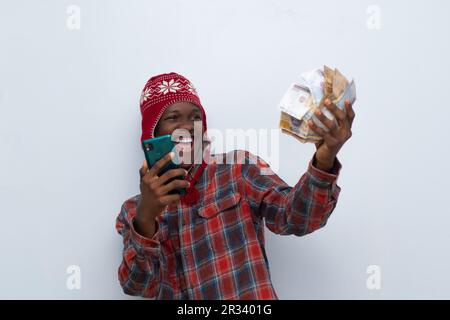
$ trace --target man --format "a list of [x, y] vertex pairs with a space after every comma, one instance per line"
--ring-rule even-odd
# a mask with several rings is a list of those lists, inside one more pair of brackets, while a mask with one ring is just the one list
[[[340, 189], [336, 183], [341, 166], [336, 156], [342, 146], [350, 137], [354, 113], [350, 104], [346, 101], [346, 113], [326, 100], [325, 106], [336, 116], [337, 123], [329, 120], [320, 111], [315, 115], [329, 128], [328, 133], [311, 123], [310, 128], [323, 137], [323, 142], [316, 144], [316, 151], [305, 173], [294, 187], [289, 186], [275, 174], [262, 174], [268, 167], [264, 161], [248, 152], [233, 151], [226, 155], [214, 156], [212, 161], [191, 164], [182, 162], [182, 168], [170, 170], [158, 177], [158, 172], [171, 158], [170, 153], [149, 169], [145, 162], [140, 170], [140, 194], [125, 201], [117, 218], [116, 228], [123, 237], [123, 260], [119, 268], [119, 280], [125, 293], [160, 299], [277, 299], [270, 277], [268, 260], [265, 253], [264, 226], [276, 234], [303, 236], [324, 226], [336, 205]], [[206, 115], [194, 86], [187, 78], [175, 73], [169, 73], [152, 77], [143, 89], [140, 105], [142, 116], [142, 140], [171, 133], [182, 128], [193, 135], [195, 121], [202, 121], [202, 131], [206, 133]], [[186, 195], [169, 194], [173, 189], [186, 188]], [[236, 160], [242, 154], [245, 160], [229, 164], [230, 159]], [[185, 179], [170, 180], [183, 175]]]

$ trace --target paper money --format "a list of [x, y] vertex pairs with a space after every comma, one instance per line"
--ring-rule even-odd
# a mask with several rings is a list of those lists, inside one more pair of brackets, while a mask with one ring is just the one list
[[320, 136], [319, 136], [309, 129], [308, 123], [307, 123], [310, 118], [312, 113], [312, 108], [303, 118], [302, 120], [295, 118], [284, 112], [281, 112], [280, 123], [279, 125], [283, 132], [293, 135], [303, 143], [310, 141], [316, 141], [316, 142], [321, 140]]
[[338, 108], [345, 111], [345, 101], [349, 99], [350, 104], [354, 103], [356, 99], [356, 89], [354, 81], [352, 80], [343, 93], [337, 100], [333, 101]]
[[307, 72], [301, 75], [301, 80], [302, 80], [306, 81], [304, 83], [309, 89], [312, 95], [313, 100], [316, 105], [319, 105], [324, 95], [324, 73], [321, 69], [317, 69], [309, 72]]
[[314, 143], [323, 140], [320, 136], [310, 129], [308, 123], [310, 119], [318, 126], [328, 132], [328, 128], [314, 115], [315, 111], [320, 110], [329, 119], [333, 121], [337, 121], [334, 116], [324, 105], [325, 99], [329, 99], [340, 109], [345, 110], [345, 101], [349, 100], [352, 105], [356, 99], [356, 88], [353, 80], [349, 83], [339, 70], [324, 66], [324, 70], [316, 69], [302, 74], [297, 82], [291, 85], [283, 97], [279, 105], [281, 113], [279, 126], [283, 133], [293, 136], [303, 143], [310, 142]]
[[336, 69], [335, 70], [333, 81], [332, 94], [334, 99], [331, 100], [333, 100], [339, 98], [342, 94], [348, 85], [349, 84], [346, 78]]
[[313, 103], [309, 88], [303, 85], [293, 83], [283, 97], [279, 105], [280, 110], [300, 120], [308, 110], [310, 110], [313, 105]]
[[328, 97], [331, 96], [333, 88], [334, 70], [325, 65], [324, 68], [324, 95]]

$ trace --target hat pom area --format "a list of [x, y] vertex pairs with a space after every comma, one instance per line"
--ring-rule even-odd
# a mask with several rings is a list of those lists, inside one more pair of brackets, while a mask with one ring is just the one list
[[200, 194], [198, 190], [194, 187], [190, 187], [186, 190], [186, 194], [182, 197], [181, 196], [181, 200], [185, 205], [190, 206], [194, 205], [195, 204], [199, 201], [200, 197]]

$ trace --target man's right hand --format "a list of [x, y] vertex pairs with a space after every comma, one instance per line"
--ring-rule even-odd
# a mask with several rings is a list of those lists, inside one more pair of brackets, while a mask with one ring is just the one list
[[155, 218], [163, 212], [166, 207], [170, 204], [178, 203], [180, 200], [180, 194], [168, 194], [171, 190], [189, 187], [189, 182], [185, 180], [175, 179], [168, 183], [167, 182], [173, 178], [187, 175], [187, 171], [181, 168], [169, 170], [159, 177], [158, 172], [173, 158], [173, 153], [169, 153], [159, 160], [149, 170], [145, 160], [139, 171], [140, 175], [140, 184], [141, 198], [137, 210], [135, 222], [136, 231], [145, 237], [150, 238], [155, 234]]

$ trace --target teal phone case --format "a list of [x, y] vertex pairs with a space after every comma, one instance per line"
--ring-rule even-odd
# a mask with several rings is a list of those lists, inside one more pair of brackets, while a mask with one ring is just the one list
[[[171, 139], [171, 135], [166, 135], [142, 141], [142, 145], [147, 163], [149, 169], [159, 160], [165, 156], [169, 152], [173, 151], [175, 145]], [[180, 165], [175, 164], [173, 161], [169, 161], [158, 173], [158, 176], [160, 176], [166, 172], [171, 169], [180, 168]], [[175, 193], [184, 194], [185, 189], [176, 189], [175, 192], [171, 192], [170, 194]], [[176, 177], [175, 179], [184, 179], [181, 177]], [[168, 183], [173, 180], [173, 178], [167, 182]]]

